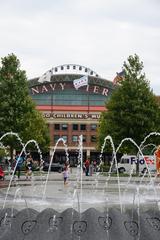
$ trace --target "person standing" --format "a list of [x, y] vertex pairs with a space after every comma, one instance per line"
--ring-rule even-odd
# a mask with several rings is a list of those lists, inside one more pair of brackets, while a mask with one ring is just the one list
[[68, 182], [67, 182], [69, 175], [69, 169], [67, 165], [64, 167], [63, 175], [64, 183], [65, 186]]
[[19, 152], [15, 158], [15, 161], [16, 167], [14, 171], [14, 175], [15, 177], [17, 170], [18, 172], [18, 179], [20, 179], [21, 170], [22, 164], [23, 166], [24, 158], [21, 156], [20, 156]]
[[29, 155], [26, 161], [26, 180], [28, 180], [28, 177], [31, 181], [32, 174], [32, 170], [33, 160], [31, 155]]
[[156, 162], [156, 166], [157, 174], [159, 177], [160, 173], [160, 144], [157, 148], [156, 152], [155, 150]]
[[97, 170], [97, 163], [95, 159], [93, 162], [93, 171], [96, 172]]
[[89, 170], [90, 162], [88, 158], [85, 162], [85, 168], [86, 176], [89, 176]]
[[0, 167], [0, 179], [4, 180], [4, 176], [5, 176], [4, 172], [1, 166]]

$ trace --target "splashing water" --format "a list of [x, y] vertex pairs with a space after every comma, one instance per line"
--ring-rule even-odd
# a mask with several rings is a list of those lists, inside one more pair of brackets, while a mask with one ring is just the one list
[[82, 203], [82, 191], [83, 175], [83, 137], [81, 134], [79, 137], [79, 147], [78, 145], [79, 151], [78, 159], [77, 174], [77, 184], [79, 187], [79, 180], [80, 182], [80, 200]]
[[65, 148], [66, 158], [67, 159], [66, 162], [69, 163], [69, 159], [68, 148], [64, 139], [63, 138], [59, 138], [57, 141], [52, 154], [48, 170], [46, 179], [43, 192], [42, 196], [42, 200], [44, 200], [46, 196], [46, 190], [48, 181], [51, 168], [51, 167], [53, 160], [54, 155], [56, 151], [57, 147], [60, 142], [62, 142]]
[[[24, 149], [24, 142], [23, 144], [22, 140], [17, 133], [10, 131], [12, 132], [8, 132], [4, 134], [0, 137], [0, 143], [5, 137], [10, 136], [15, 136], [22, 146]], [[25, 148], [24, 150], [24, 151], [26, 155]]]
[[[119, 200], [121, 212], [122, 212], [122, 203], [121, 196], [120, 181], [119, 177], [118, 164], [116, 154], [115, 148], [112, 137], [108, 135], [109, 136], [105, 137], [104, 142], [101, 149], [100, 159], [100, 163], [98, 167], [98, 171], [99, 172], [101, 167], [103, 163], [102, 157], [106, 143], [107, 140], [109, 140], [111, 144], [113, 155], [113, 156], [110, 168], [108, 173], [108, 177], [106, 181], [106, 185], [107, 187], [107, 182], [108, 182], [110, 178], [113, 165], [114, 161], [115, 162], [117, 173], [118, 190], [119, 192]], [[96, 181], [95, 179], [96, 184], [96, 188], [98, 183], [98, 178], [97, 178], [99, 174], [99, 173], [97, 173], [96, 176]]]
[[[118, 152], [120, 148], [125, 141], [129, 141], [133, 143], [136, 147], [138, 150], [138, 151], [143, 158], [144, 158], [144, 156], [141, 149], [136, 143], [133, 139], [129, 138], [124, 138], [126, 139], [123, 139], [116, 150], [116, 152]], [[155, 199], [157, 199], [157, 192], [155, 187], [154, 184], [151, 174], [150, 170], [145, 160], [145, 166], [149, 175], [150, 181], [151, 185], [152, 184], [155, 194]], [[130, 174], [129, 180], [131, 179], [132, 175]], [[143, 145], [144, 144], [141, 144], [141, 148]], [[141, 180], [140, 178], [140, 182], [142, 182]], [[151, 134], [152, 135], [147, 135], [149, 136], [153, 135]], [[145, 173], [143, 174], [146, 174], [146, 170]], [[148, 137], [144, 138], [147, 139], [147, 138]], [[147, 140], [143, 141], [144, 142]], [[143, 176], [142, 177], [143, 179]], [[128, 183], [129, 185], [129, 182]]]
[[[123, 184], [119, 175], [118, 167], [117, 154], [124, 143], [127, 141], [131, 142], [136, 148], [140, 156], [144, 158], [143, 151], [146, 147], [151, 146], [156, 147], [156, 145], [151, 143], [145, 145], [146, 140], [151, 136], [155, 135], [156, 136], [160, 136], [160, 133], [150, 133], [144, 140], [139, 147], [134, 141], [134, 140], [130, 138], [126, 138], [122, 140], [116, 150], [111, 136], [106, 136], [103, 144], [101, 148], [100, 158], [100, 162], [98, 166], [98, 171], [95, 176], [95, 178], [91, 177], [92, 181], [88, 180], [91, 182], [90, 187], [92, 183], [92, 189], [89, 187], [89, 190], [96, 191], [100, 190], [101, 184], [101, 180], [103, 177], [105, 186], [103, 184], [102, 190], [103, 204], [107, 203], [106, 204], [106, 209], [108, 212], [110, 198], [109, 193], [110, 189], [109, 188], [110, 180], [112, 181], [111, 175], [114, 163], [116, 167], [116, 178], [118, 190], [116, 189], [117, 198], [115, 198], [115, 203], [120, 205], [121, 212], [124, 212], [126, 202], [124, 201], [126, 198], [129, 203], [130, 199], [127, 199], [127, 195], [126, 195], [129, 190], [133, 175], [134, 170], [133, 166], [131, 169], [127, 178], [126, 176], [125, 187]], [[81, 205], [89, 204], [89, 200], [87, 199], [85, 191], [85, 186], [83, 190], [84, 181], [86, 181], [85, 178], [83, 180], [83, 137], [82, 134], [79, 138], [78, 151], [79, 149], [78, 160], [79, 171], [77, 167], [77, 171], [77, 180], [75, 189], [72, 189], [73, 199], [76, 199], [76, 207], [79, 213], [81, 213], [84, 206]], [[158, 203], [158, 198], [157, 189], [154, 183], [157, 177], [152, 178], [151, 173], [146, 162], [145, 161], [147, 172], [145, 172], [141, 178], [139, 175], [139, 182], [136, 198], [138, 198], [140, 203], [140, 191], [143, 191], [142, 187], [146, 190], [145, 186], [140, 186], [148, 181], [149, 181], [148, 188], [149, 192], [149, 184], [153, 189], [155, 197], [154, 200]], [[60, 138], [53, 149], [48, 171], [47, 176], [45, 176], [45, 180], [43, 177], [42, 196], [41, 201], [45, 199], [47, 195], [46, 191], [50, 173], [51, 167], [56, 150], [59, 143], [62, 142], [64, 146], [66, 157], [66, 162], [69, 163], [69, 159], [68, 148], [64, 139]], [[102, 176], [100, 171], [103, 163], [103, 155], [106, 144], [110, 144], [112, 149], [112, 159], [108, 173], [106, 178]], [[43, 166], [43, 161], [42, 154], [36, 141], [30, 139], [26, 144], [22, 144], [23, 148], [20, 154], [20, 156], [25, 152], [28, 144], [30, 143], [34, 143], [38, 150], [40, 156], [40, 160]], [[13, 174], [12, 175], [8, 187], [4, 201], [3, 208], [5, 208], [8, 195], [11, 185], [13, 178]], [[33, 180], [32, 188], [34, 188], [32, 192], [32, 201], [33, 199], [36, 187]], [[15, 193], [13, 202], [15, 203], [18, 193]], [[144, 181], [147, 173], [148, 174], [148, 178], [146, 182]], [[65, 199], [66, 202], [71, 199]], [[7, 136], [7, 134], [4, 134], [3, 137]], [[99, 200], [95, 198], [95, 202]], [[42, 171], [42, 177], [44, 176]], [[93, 187], [95, 187], [95, 190], [93, 190]], [[16, 165], [13, 172], [14, 173]], [[27, 201], [26, 204], [27, 207]]]
[[24, 145], [23, 143], [23, 148], [19, 156], [18, 160], [15, 165], [13, 172], [11, 176], [9, 184], [7, 189], [6, 194], [3, 205], [3, 210], [5, 207], [6, 203], [10, 188], [13, 180], [15, 171], [17, 167], [19, 161], [23, 153], [24, 151], [25, 153], [25, 150], [28, 144], [32, 143], [36, 144], [34, 145], [37, 146], [39, 153], [41, 153], [40, 149], [36, 141], [34, 140], [30, 140]]

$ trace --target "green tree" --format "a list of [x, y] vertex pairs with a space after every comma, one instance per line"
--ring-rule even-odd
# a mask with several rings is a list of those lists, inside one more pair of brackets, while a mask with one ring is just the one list
[[[148, 80], [146, 78], [144, 73], [142, 73], [143, 65], [144, 64], [140, 62], [139, 58], [136, 54], [133, 56], [129, 56], [128, 62], [124, 62], [123, 68], [124, 76], [121, 81], [117, 85], [108, 103], [106, 103], [106, 111], [102, 113], [100, 121], [99, 136], [99, 146], [101, 146], [104, 140], [104, 136], [111, 135], [116, 146], [120, 144], [121, 140], [127, 137], [131, 138], [139, 145], [143, 140], [149, 133], [155, 131], [159, 131], [160, 127], [159, 128], [160, 110], [155, 96], [150, 88]], [[132, 151], [132, 153], [136, 150], [131, 143], [127, 142], [121, 150], [124, 152], [126, 150]]]
[[[1, 59], [0, 76], [0, 131], [1, 135], [5, 133], [10, 131], [15, 132], [22, 138], [23, 142], [32, 139], [38, 140], [38, 143], [45, 147], [49, 143], [46, 124], [40, 113], [38, 113], [32, 100], [29, 94], [27, 79], [25, 71], [20, 69], [20, 62], [14, 54], [11, 54]], [[11, 156], [12, 158], [13, 148], [17, 148], [17, 142], [15, 136], [10, 136], [5, 139], [6, 143], [10, 146], [11, 152]]]
[[[48, 147], [50, 142], [49, 134], [49, 130], [45, 121], [41, 113], [35, 109], [35, 104], [31, 112], [28, 112], [26, 115], [26, 126], [23, 131], [22, 134], [22, 136], [25, 142], [29, 140], [34, 139], [39, 145], [40, 149], [46, 152], [48, 151]], [[33, 149], [33, 146], [29, 145], [30, 149], [32, 147]]]

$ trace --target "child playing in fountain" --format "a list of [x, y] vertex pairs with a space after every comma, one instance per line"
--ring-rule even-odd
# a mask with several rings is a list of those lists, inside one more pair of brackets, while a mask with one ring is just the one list
[[33, 160], [31, 155], [29, 155], [26, 161], [26, 180], [28, 180], [28, 177], [31, 181], [32, 173], [32, 168]]
[[68, 184], [67, 179], [68, 181], [69, 173], [69, 169], [68, 165], [65, 165], [63, 173], [64, 185]]

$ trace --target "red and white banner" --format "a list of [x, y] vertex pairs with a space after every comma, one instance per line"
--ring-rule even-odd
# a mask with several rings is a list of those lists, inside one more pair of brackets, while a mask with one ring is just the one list
[[83, 86], [88, 85], [88, 76], [86, 76], [88, 75], [84, 76], [78, 79], [75, 79], [73, 82], [74, 87], [77, 89]]

